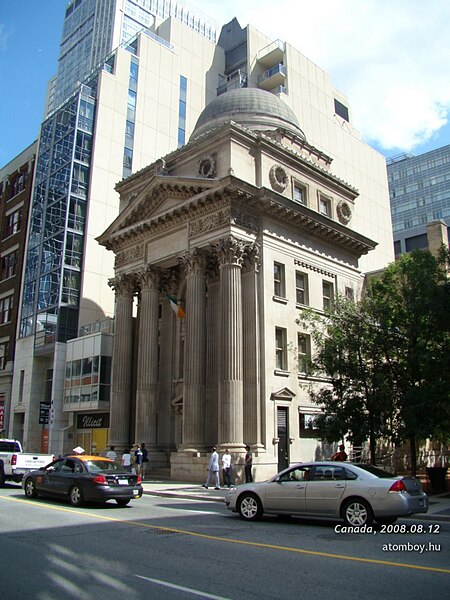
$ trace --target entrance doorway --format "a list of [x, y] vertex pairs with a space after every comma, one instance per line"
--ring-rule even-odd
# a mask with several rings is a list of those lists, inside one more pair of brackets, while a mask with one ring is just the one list
[[108, 429], [100, 428], [102, 429], [96, 429], [81, 431], [77, 431], [77, 446], [80, 446], [86, 450], [86, 454], [102, 455], [106, 452], [108, 435]]
[[277, 426], [278, 448], [278, 470], [280, 471], [288, 467], [290, 462], [289, 453], [289, 407], [277, 407]]

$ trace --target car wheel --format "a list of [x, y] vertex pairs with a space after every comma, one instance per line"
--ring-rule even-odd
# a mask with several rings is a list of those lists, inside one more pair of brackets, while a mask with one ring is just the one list
[[342, 516], [347, 525], [354, 527], [359, 527], [365, 525], [370, 526], [373, 520], [373, 514], [370, 505], [365, 500], [356, 498], [348, 500], [343, 506]]
[[75, 485], [70, 489], [69, 494], [69, 501], [72, 506], [76, 506], [77, 507], [82, 505], [83, 503], [83, 497], [82, 492], [79, 486]]
[[390, 525], [396, 522], [397, 521], [397, 517], [385, 517], [383, 518], [379, 517], [381, 518], [376, 518], [377, 523], [380, 525]]
[[261, 503], [258, 497], [253, 494], [249, 493], [245, 493], [239, 498], [238, 509], [240, 517], [246, 520], [254, 521], [259, 520], [262, 518], [263, 511]]
[[30, 478], [29, 478], [25, 481], [24, 492], [25, 490], [25, 495], [29, 498], [36, 498], [38, 495], [36, 489], [36, 487], [34, 481]]
[[128, 505], [130, 501], [130, 499], [116, 499], [116, 503], [121, 507], [124, 507]]

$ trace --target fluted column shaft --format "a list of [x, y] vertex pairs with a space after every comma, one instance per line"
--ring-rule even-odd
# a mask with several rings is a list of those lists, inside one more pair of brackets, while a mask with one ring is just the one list
[[207, 331], [206, 352], [206, 371], [207, 375], [206, 384], [205, 413], [205, 439], [208, 447], [215, 445], [218, 439], [218, 363], [220, 332], [220, 283], [219, 278], [210, 274], [208, 281], [207, 303], [206, 314]]
[[115, 290], [116, 296], [115, 319], [115, 330], [112, 363], [111, 386], [110, 427], [110, 437], [109, 442], [121, 449], [130, 445], [131, 386], [132, 374], [132, 331], [133, 321], [132, 312], [135, 289], [134, 281], [130, 278], [124, 277], [118, 277], [109, 281], [110, 285]]
[[248, 249], [246, 254], [242, 279], [243, 295], [243, 344], [245, 360], [244, 365], [244, 440], [255, 449], [261, 447], [262, 419], [260, 384], [260, 341], [259, 320], [258, 287], [259, 247], [256, 243]]
[[241, 275], [244, 250], [244, 242], [230, 238], [217, 245], [220, 267], [221, 309], [220, 364], [219, 387], [219, 445], [234, 449], [242, 449], [243, 445], [243, 342], [242, 319], [242, 290]]
[[137, 374], [136, 406], [135, 441], [139, 442], [145, 442], [149, 451], [156, 449], [157, 435], [157, 396], [158, 374], [158, 331], [159, 309], [159, 272], [149, 267], [139, 274], [140, 290], [139, 319], [139, 340]]
[[205, 447], [204, 434], [205, 372], [206, 323], [205, 319], [206, 301], [206, 291], [204, 265], [204, 259], [201, 253], [195, 250], [183, 258], [183, 263], [186, 270], [186, 324], [184, 370], [183, 430], [183, 439], [182, 450], [186, 452], [200, 452]]

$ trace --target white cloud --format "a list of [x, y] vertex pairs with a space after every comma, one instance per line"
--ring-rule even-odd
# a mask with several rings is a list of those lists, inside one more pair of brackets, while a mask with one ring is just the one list
[[432, 138], [448, 122], [450, 107], [450, 80], [448, 72], [450, 61], [450, 3], [446, 0], [327, 0], [313, 3], [307, 0], [249, 0], [245, 3], [234, 1], [191, 0], [222, 25], [235, 16], [243, 27], [250, 23], [266, 35], [289, 42], [330, 74], [334, 85], [348, 97], [352, 112], [352, 120], [365, 139], [385, 149], [410, 150]]
[[4, 25], [0, 22], [0, 51], [5, 50], [7, 47], [7, 43], [9, 38], [9, 34], [6, 30]]

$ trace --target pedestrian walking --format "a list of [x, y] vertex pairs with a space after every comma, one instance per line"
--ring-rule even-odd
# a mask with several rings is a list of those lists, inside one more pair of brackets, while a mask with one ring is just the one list
[[245, 474], [245, 483], [249, 483], [253, 482], [252, 467], [252, 453], [251, 449], [249, 445], [246, 445], [245, 448], [246, 450], [244, 466]]
[[121, 463], [125, 470], [129, 472], [131, 472], [131, 454], [129, 449], [125, 449], [122, 455]]
[[214, 477], [215, 483], [215, 489], [218, 490], [220, 489], [219, 470], [219, 456], [217, 452], [215, 445], [212, 449], [209, 461], [208, 470], [208, 476], [205, 484], [201, 484], [204, 488], [208, 489], [210, 482], [211, 478]]
[[115, 446], [111, 445], [109, 451], [106, 453], [106, 457], [114, 461], [117, 459], [117, 454], [115, 451]]
[[[145, 444], [142, 443], [138, 445], [137, 449], [134, 454], [135, 454], [135, 463], [136, 473], [142, 478], [145, 473], [145, 463], [148, 461], [147, 456], [148, 454], [145, 448]], [[144, 461], [145, 457], [145, 462]]]
[[142, 455], [141, 472], [141, 476], [142, 480], [144, 480], [146, 476], [146, 469], [148, 461], [148, 452], [145, 446], [145, 443], [141, 443], [140, 448]]
[[222, 456], [222, 463], [223, 485], [229, 488], [231, 487], [231, 456], [227, 448]]

